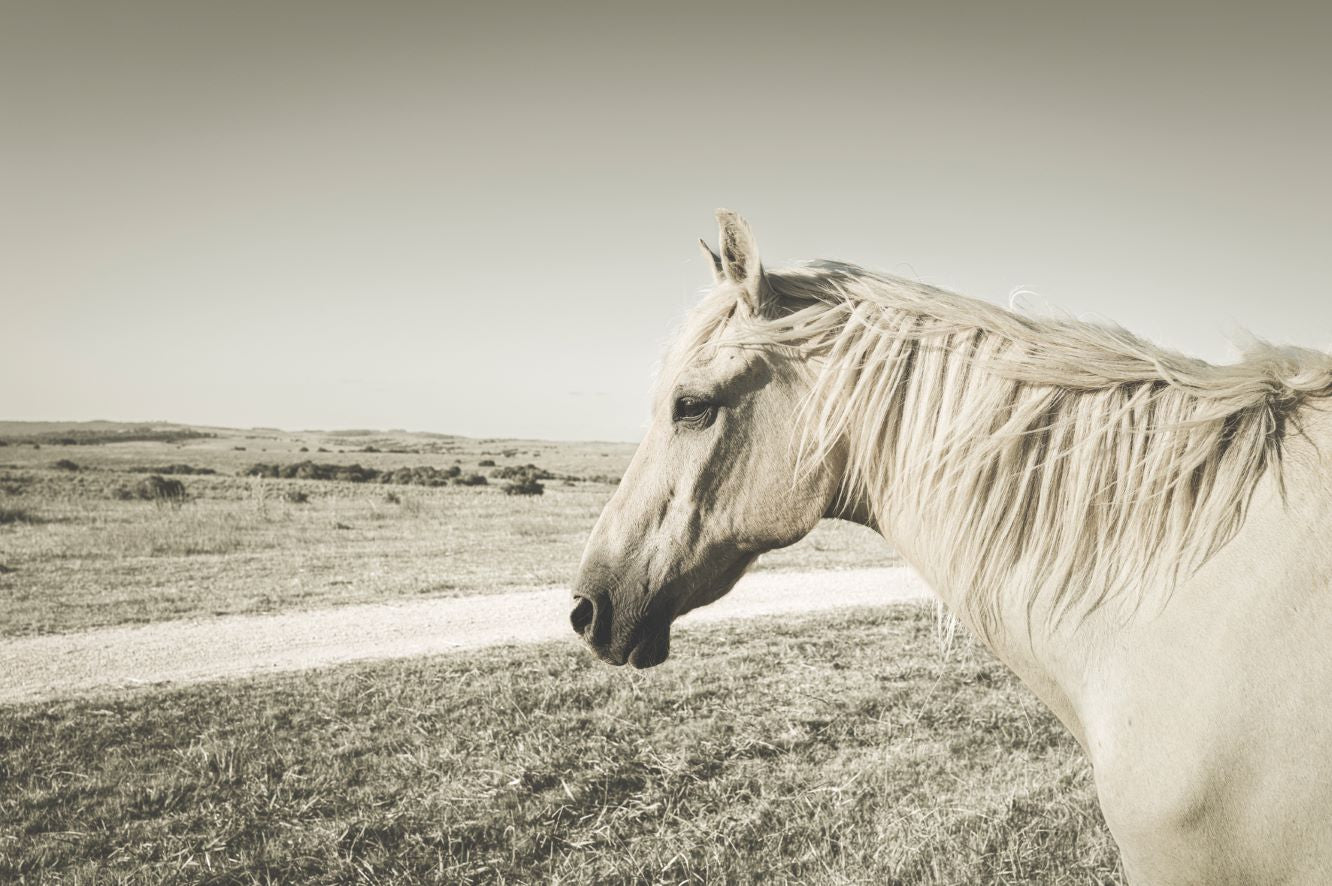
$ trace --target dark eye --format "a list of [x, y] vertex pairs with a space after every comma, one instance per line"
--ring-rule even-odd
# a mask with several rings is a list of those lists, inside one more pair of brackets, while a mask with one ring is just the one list
[[696, 427], [704, 427], [710, 424], [716, 416], [716, 404], [701, 398], [690, 396], [681, 396], [674, 402], [672, 419], [676, 423]]

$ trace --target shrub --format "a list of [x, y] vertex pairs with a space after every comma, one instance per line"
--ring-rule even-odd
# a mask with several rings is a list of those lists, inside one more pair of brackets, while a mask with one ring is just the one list
[[305, 453], [309, 451], [308, 447], [304, 446], [299, 447], [299, 452]]
[[19, 508], [9, 508], [0, 508], [0, 525], [27, 524], [33, 524], [39, 522], [38, 518], [29, 511]]
[[478, 467], [495, 467], [496, 463], [493, 459], [483, 459], [478, 462]]
[[532, 464], [515, 465], [500, 467], [492, 471], [490, 477], [497, 479], [523, 481], [536, 481], [557, 479], [556, 475], [549, 471]]
[[474, 486], [487, 485], [488, 482], [485, 476], [473, 473], [468, 475], [456, 477], [452, 480], [454, 485], [469, 486]]
[[385, 494], [384, 499], [386, 503], [393, 504], [401, 504], [402, 499], [396, 492], [390, 491]]
[[510, 495], [522, 495], [526, 496], [535, 495], [542, 495], [544, 492], [544, 485], [534, 479], [524, 479], [517, 481], [509, 482], [505, 484], [504, 489], [505, 494]]
[[136, 487], [135, 491], [139, 498], [159, 504], [166, 504], [177, 506], [185, 501], [187, 496], [185, 488], [181, 481], [154, 474], [144, 478]]
[[121, 485], [112, 490], [112, 497], [117, 500], [125, 501], [136, 500], [138, 496], [135, 490], [127, 486]]
[[53, 467], [56, 469], [68, 471], [77, 471], [80, 469], [78, 464], [68, 459], [60, 459], [53, 463]]
[[366, 482], [377, 478], [379, 472], [373, 469], [364, 468], [357, 463], [349, 466], [341, 467], [334, 472], [333, 478], [340, 481], [357, 483]]
[[309, 494], [303, 490], [297, 489], [289, 489], [284, 494], [284, 499], [288, 502], [294, 504], [304, 504], [309, 502]]

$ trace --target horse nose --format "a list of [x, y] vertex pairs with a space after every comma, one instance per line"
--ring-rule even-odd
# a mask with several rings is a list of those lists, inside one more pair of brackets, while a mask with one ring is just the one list
[[575, 605], [571, 613], [570, 620], [575, 632], [594, 648], [602, 648], [609, 644], [611, 628], [611, 602], [608, 594], [604, 593], [583, 594], [575, 594]]
[[596, 605], [591, 599], [581, 596], [575, 596], [576, 602], [571, 614], [570, 619], [574, 631], [581, 636], [594, 621], [596, 613]]

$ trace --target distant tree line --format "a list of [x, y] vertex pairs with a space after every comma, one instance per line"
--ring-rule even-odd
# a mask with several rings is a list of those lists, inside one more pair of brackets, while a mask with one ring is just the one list
[[[307, 460], [290, 464], [256, 463], [241, 472], [241, 476], [264, 477], [274, 479], [295, 479], [424, 486], [435, 487], [452, 485], [473, 486], [488, 485], [487, 477], [478, 473], [466, 473], [457, 465], [444, 468], [422, 466], [382, 469], [354, 464], [320, 463]], [[505, 481], [505, 493], [520, 495], [538, 495], [544, 491], [540, 481], [561, 480], [568, 484], [579, 481], [614, 484], [619, 482], [618, 478], [607, 475], [585, 477], [557, 474], [533, 464], [496, 467], [489, 472], [490, 479]]]
[[216, 470], [206, 467], [193, 466], [186, 464], [171, 464], [158, 466], [133, 466], [126, 469], [130, 473], [160, 474], [167, 475], [216, 475]]
[[0, 437], [0, 444], [7, 445], [29, 444], [36, 445], [95, 445], [124, 442], [149, 442], [176, 443], [206, 438], [215, 438], [217, 434], [185, 428], [156, 428], [146, 426], [120, 430], [72, 430]]

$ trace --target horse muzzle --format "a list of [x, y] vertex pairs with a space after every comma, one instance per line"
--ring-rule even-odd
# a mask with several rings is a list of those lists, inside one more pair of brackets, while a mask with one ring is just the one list
[[615, 666], [628, 664], [640, 669], [654, 666], [665, 661], [669, 654], [670, 636], [670, 619], [649, 615], [638, 618], [633, 625], [616, 624], [615, 609], [610, 593], [603, 591], [581, 590], [574, 593], [574, 605], [570, 617], [572, 628], [588, 645], [601, 660]]

